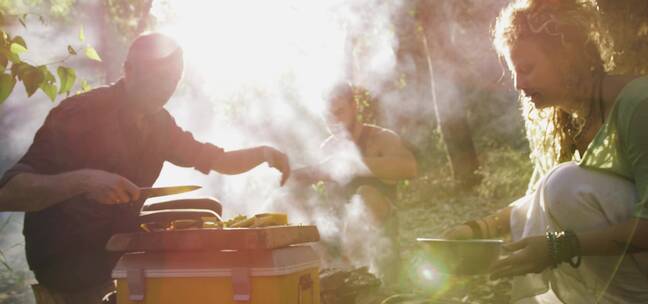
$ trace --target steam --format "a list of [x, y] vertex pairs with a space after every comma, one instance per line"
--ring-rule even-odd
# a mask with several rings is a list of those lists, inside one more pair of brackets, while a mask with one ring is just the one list
[[[17, 83], [10, 97], [0, 106], [0, 172], [4, 173], [8, 169], [23, 155], [32, 142], [34, 135], [43, 122], [50, 109], [57, 105], [61, 98], [57, 97], [57, 103], [53, 103], [42, 92], [38, 91], [31, 97], [26, 96], [22, 83]], [[10, 26], [6, 30], [15, 35], [24, 37], [28, 45], [28, 51], [22, 55], [23, 60], [34, 65], [58, 61], [67, 55], [66, 46], [71, 45], [76, 48], [81, 44], [78, 40], [77, 36], [80, 24], [88, 24], [89, 20], [80, 20], [78, 24], [69, 24], [60, 27], [41, 23], [31, 16], [27, 20], [27, 27], [18, 26]], [[24, 239], [21, 232], [24, 214], [18, 213], [0, 213], [0, 250], [3, 255], [3, 259], [12, 270], [6, 269], [4, 265], [0, 265], [0, 273], [11, 271], [19, 273], [27, 273], [26, 278], [32, 278], [26, 262], [24, 246]], [[96, 65], [88, 63], [87, 59], [77, 55], [62, 63], [77, 70], [77, 75], [95, 85], [99, 85], [97, 74]], [[96, 35], [92, 28], [86, 28], [88, 43], [96, 45]], [[25, 303], [32, 303], [33, 299], [28, 295]]]
[[[179, 0], [154, 1], [153, 13], [158, 21], [158, 29], [176, 38], [183, 47], [186, 62], [184, 80], [167, 107], [180, 126], [192, 132], [198, 140], [215, 144], [229, 150], [265, 145], [277, 147], [288, 154], [294, 169], [314, 164], [331, 156], [318, 149], [328, 135], [322, 117], [326, 110], [325, 95], [337, 81], [349, 81], [366, 88], [380, 102], [382, 126], [398, 129], [404, 120], [426, 123], [433, 118], [433, 105], [430, 98], [426, 66], [411, 54], [399, 52], [419, 42], [399, 41], [398, 31], [410, 31], [412, 36], [417, 29], [411, 20], [412, 1], [356, 0], [309, 1], [297, 0], [197, 1]], [[156, 185], [200, 184], [204, 189], [176, 197], [214, 196], [224, 204], [224, 217], [271, 211], [286, 211], [291, 222], [317, 225], [324, 240], [343, 244], [351, 262], [357, 265], [375, 265], [379, 254], [389, 250], [389, 242], [382, 236], [359, 197], [343, 197], [330, 190], [331, 196], [326, 201], [313, 189], [292, 184], [279, 188], [279, 173], [264, 166], [238, 176], [225, 176], [214, 173], [207, 175], [166, 163]], [[494, 86], [501, 72], [495, 58], [483, 60], [485, 54], [493, 54], [483, 22], [471, 27], [456, 27], [451, 31], [439, 30], [430, 34], [435, 37], [453, 37], [439, 41], [453, 41], [454, 46], [433, 45], [435, 62], [443, 72], [437, 75], [440, 99], [452, 100], [464, 98], [465, 88], [457, 88], [452, 84], [463, 77], [475, 77], [488, 91], [499, 92], [500, 88]], [[0, 109], [0, 141], [5, 169], [25, 151], [52, 104], [39, 93], [28, 101], [18, 86], [16, 92]], [[59, 28], [30, 24], [26, 36], [34, 62], [50, 62], [49, 49], [64, 49], [69, 42], [77, 39], [78, 25], [70, 26], [63, 31]], [[329, 168], [330, 174], [342, 185], [346, 185], [356, 173], [366, 169], [355, 146], [350, 143], [337, 151], [338, 165]], [[96, 66], [87, 67], [76, 60], [69, 64], [83, 77], [98, 85]], [[476, 6], [487, 9], [491, 21], [503, 1]], [[472, 68], [468, 72], [457, 74], [454, 64], [463, 60]], [[467, 56], [448, 62], [449, 54], [443, 47]], [[406, 75], [418, 75], [413, 82], [402, 84], [399, 80]], [[418, 132], [400, 134], [407, 139], [417, 138]], [[91, 27], [85, 27], [88, 40], [94, 37]], [[344, 222], [359, 224], [345, 230]], [[371, 246], [353, 247], [365, 241]]]
[[[326, 110], [325, 94], [339, 81], [351, 81], [377, 93], [393, 75], [397, 64], [395, 48], [399, 47], [392, 21], [404, 7], [403, 2], [366, 0], [344, 1], [310, 1], [286, 0], [279, 2], [258, 1], [212, 2], [167, 1], [153, 8], [162, 31], [177, 38], [185, 50], [186, 68], [184, 83], [168, 107], [180, 125], [192, 131], [197, 138], [217, 144], [228, 150], [264, 145], [276, 146], [289, 155], [293, 168], [315, 164], [331, 156], [323, 153], [319, 148], [328, 135], [322, 118]], [[190, 195], [213, 195], [223, 202], [226, 219], [238, 213], [248, 214], [271, 211], [287, 211], [292, 223], [316, 224], [324, 240], [348, 244], [377, 234], [372, 223], [364, 219], [369, 212], [360, 209], [363, 204], [356, 199], [335, 195], [335, 199], [324, 202], [312, 189], [291, 185], [285, 188], [278, 188], [279, 174], [267, 168], [259, 168], [240, 176], [201, 175], [195, 172], [166, 165], [157, 185], [196, 183], [209, 186], [201, 193]], [[349, 142], [338, 149], [329, 171], [339, 184], [346, 185], [356, 173], [367, 170], [355, 145]], [[366, 247], [348, 251], [356, 264], [368, 264], [381, 250], [368, 252]], [[367, 231], [355, 229], [343, 230], [343, 225], [352, 212], [356, 212], [354, 221], [371, 228]]]

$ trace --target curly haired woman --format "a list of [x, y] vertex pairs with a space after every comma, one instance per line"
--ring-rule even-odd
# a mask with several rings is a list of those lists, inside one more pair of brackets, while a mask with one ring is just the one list
[[565, 0], [516, 0], [501, 11], [494, 30], [494, 46], [510, 69], [523, 106], [527, 132], [536, 167], [528, 195], [492, 215], [457, 226], [445, 232], [447, 238], [496, 238], [510, 233], [513, 242], [505, 246], [511, 254], [494, 264], [493, 278], [513, 277], [512, 301], [583, 303], [648, 303], [648, 235], [648, 114], [648, 77], [607, 74], [613, 67], [610, 53], [606, 51], [604, 33], [598, 25], [597, 12], [591, 1]]

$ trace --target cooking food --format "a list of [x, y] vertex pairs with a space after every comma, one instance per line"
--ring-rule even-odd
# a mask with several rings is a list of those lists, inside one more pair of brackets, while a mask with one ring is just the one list
[[287, 214], [283, 213], [260, 213], [262, 214], [257, 214], [249, 218], [244, 217], [237, 221], [229, 223], [226, 227], [236, 228], [251, 227], [263, 227], [283, 225], [288, 225]]

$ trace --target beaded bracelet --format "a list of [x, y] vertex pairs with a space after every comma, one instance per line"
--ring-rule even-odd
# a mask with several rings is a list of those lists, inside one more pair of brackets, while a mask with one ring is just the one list
[[555, 238], [555, 233], [551, 232], [547, 232], [546, 235], [547, 243], [549, 248], [549, 252], [551, 259], [551, 266], [552, 268], [556, 268], [558, 266], [559, 262], [557, 248]]
[[562, 232], [547, 232], [546, 237], [548, 242], [549, 250], [552, 262], [552, 268], [556, 268], [561, 262], [568, 262], [571, 266], [575, 268], [579, 267], [581, 262], [580, 245], [577, 236], [571, 231], [564, 231]]

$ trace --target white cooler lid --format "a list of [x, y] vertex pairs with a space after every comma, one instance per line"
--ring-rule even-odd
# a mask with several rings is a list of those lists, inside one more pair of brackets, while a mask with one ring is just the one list
[[122, 256], [115, 267], [112, 274], [113, 278], [118, 279], [126, 278], [128, 270], [143, 270], [144, 277], [151, 278], [184, 277], [231, 277], [233, 269], [248, 268], [251, 276], [272, 276], [285, 275], [321, 266], [318, 257], [310, 246], [302, 245], [269, 250], [258, 250], [234, 251], [230, 250], [220, 251], [190, 251], [129, 253]]

